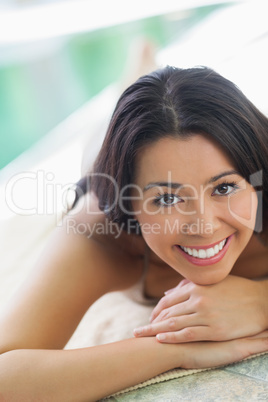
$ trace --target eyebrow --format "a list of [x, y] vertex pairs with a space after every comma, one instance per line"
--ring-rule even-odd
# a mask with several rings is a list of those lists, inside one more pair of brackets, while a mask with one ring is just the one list
[[[144, 192], [154, 187], [167, 187], [173, 189], [177, 189], [183, 186], [183, 184], [175, 182], [153, 182], [149, 183], [144, 187], [143, 192]], [[214, 176], [209, 179], [208, 183], [212, 183], [215, 182], [221, 178], [226, 176], [233, 175], [237, 175], [241, 176], [241, 175], [238, 171], [234, 170], [228, 170], [230, 171], [226, 171]]]
[[241, 175], [238, 171], [234, 170], [228, 170], [230, 171], [226, 171], [219, 174], [210, 178], [208, 182], [208, 183], [212, 183], [218, 180], [223, 177], [231, 175], [237, 175], [241, 176]]

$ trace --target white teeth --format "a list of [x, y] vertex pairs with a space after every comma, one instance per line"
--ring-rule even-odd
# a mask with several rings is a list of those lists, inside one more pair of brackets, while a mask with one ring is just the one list
[[187, 248], [187, 252], [189, 255], [193, 255], [193, 253], [191, 249], [189, 248]]
[[213, 257], [215, 255], [214, 248], [208, 248], [210, 249], [206, 250], [206, 255], [207, 253], [208, 258]]
[[206, 259], [206, 251], [202, 249], [199, 249], [198, 252], [198, 258], [204, 259], [205, 257]]
[[210, 258], [218, 254], [222, 249], [226, 243], [227, 239], [225, 239], [213, 247], [212, 247], [208, 249], [200, 249], [198, 250], [187, 247], [180, 246], [185, 252], [191, 256], [202, 259], [206, 258]]
[[198, 253], [196, 249], [193, 249], [193, 255], [194, 257], [198, 257]]
[[223, 241], [219, 243], [219, 250], [223, 250], [222, 249], [225, 243], [224, 241]]

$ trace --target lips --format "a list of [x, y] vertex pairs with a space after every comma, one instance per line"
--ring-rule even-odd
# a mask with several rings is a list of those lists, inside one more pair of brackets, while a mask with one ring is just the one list
[[218, 243], [213, 246], [207, 247], [202, 248], [196, 247], [193, 248], [180, 246], [183, 250], [185, 252], [191, 256], [195, 256], [194, 257], [203, 259], [208, 258], [214, 257], [216, 255], [222, 250], [225, 245], [227, 241], [227, 238], [222, 241]]
[[232, 235], [227, 238], [217, 243], [207, 246], [186, 247], [182, 246], [176, 245], [176, 250], [182, 255], [190, 262], [196, 265], [202, 266], [214, 264], [218, 262], [223, 258], [227, 251], [230, 245], [233, 235]]

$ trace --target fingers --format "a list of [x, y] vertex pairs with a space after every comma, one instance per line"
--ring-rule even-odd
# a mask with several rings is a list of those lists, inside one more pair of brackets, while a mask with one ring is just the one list
[[[172, 306], [182, 303], [188, 300], [190, 296], [188, 291], [187, 288], [182, 288], [178, 291], [176, 287], [174, 290], [163, 297], [158, 303], [154, 309], [152, 313], [150, 318], [150, 322], [153, 322], [159, 315], [162, 311], [167, 309]], [[183, 312], [183, 308], [185, 308], [185, 304], [181, 309]], [[185, 310], [183, 313], [186, 314]]]
[[168, 290], [164, 292], [166, 296], [168, 294], [169, 294], [175, 290], [185, 285], [190, 282], [188, 279], [183, 279], [177, 286]]
[[209, 341], [211, 336], [210, 334], [209, 327], [205, 326], [196, 326], [192, 327], [188, 327], [183, 329], [179, 331], [160, 333], [156, 335], [157, 340], [161, 343], [167, 343], [172, 344], [183, 343], [196, 342], [205, 341]]
[[165, 332], [178, 331], [184, 328], [195, 324], [196, 323], [196, 319], [194, 313], [193, 315], [189, 315], [180, 317], [170, 317], [169, 319], [157, 322], [157, 323], [150, 324], [143, 327], [135, 328], [134, 331], [134, 335], [137, 336], [153, 336], [158, 334], [162, 332]]
[[210, 327], [202, 324], [196, 314], [191, 314], [181, 317], [172, 317], [164, 321], [161, 321], [155, 324], [151, 324], [146, 326], [134, 329], [133, 333], [135, 337], [156, 336], [159, 341], [163, 343], [176, 343], [193, 342], [207, 340], [211, 340], [213, 335]]
[[154, 320], [150, 320], [151, 324], [155, 324], [162, 321], [166, 320], [172, 317], [180, 317], [195, 313], [194, 306], [188, 305], [187, 300], [184, 302], [182, 302], [178, 304], [176, 304], [168, 308], [161, 310]]
[[[172, 344], [205, 341], [211, 340], [211, 332], [209, 326], [188, 326], [188, 327], [176, 330], [174, 328], [177, 324], [176, 319], [173, 318], [169, 320], [168, 319], [169, 323], [165, 322], [165, 331], [161, 331], [161, 326], [164, 323], [160, 323], [156, 326], [159, 328], [153, 328], [150, 326], [135, 329], [133, 334], [137, 337], [142, 336], [156, 336], [157, 340], [161, 343], [167, 343]], [[167, 327], [171, 327], [168, 332]]]

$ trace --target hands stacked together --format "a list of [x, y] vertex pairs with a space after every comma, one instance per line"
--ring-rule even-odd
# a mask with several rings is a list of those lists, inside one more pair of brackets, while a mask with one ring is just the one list
[[135, 337], [146, 336], [156, 336], [159, 342], [184, 344], [184, 350], [188, 350], [183, 368], [205, 367], [224, 364], [242, 359], [260, 351], [268, 350], [268, 322], [267, 281], [255, 281], [230, 275], [218, 284], [203, 286], [197, 285], [185, 279], [176, 287], [167, 291], [164, 296], [155, 307], [151, 315], [150, 324], [144, 327], [134, 329]]

